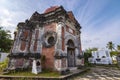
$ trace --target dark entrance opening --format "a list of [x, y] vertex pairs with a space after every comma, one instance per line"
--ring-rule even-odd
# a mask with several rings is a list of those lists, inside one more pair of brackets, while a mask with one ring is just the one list
[[74, 44], [72, 40], [68, 40], [67, 44], [68, 46], [67, 51], [68, 63], [68, 67], [75, 67], [75, 48]]

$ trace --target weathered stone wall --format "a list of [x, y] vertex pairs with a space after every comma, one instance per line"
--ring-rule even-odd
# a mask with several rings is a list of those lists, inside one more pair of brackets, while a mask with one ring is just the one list
[[[45, 48], [47, 47], [42, 47], [42, 55], [45, 55], [46, 58], [45, 63], [45, 68], [49, 68], [54, 69], [54, 56], [55, 50], [55, 46], [51, 46], [53, 47]], [[56, 23], [50, 23], [52, 24], [45, 25], [44, 28], [44, 32], [51, 31], [52, 31], [56, 32]]]

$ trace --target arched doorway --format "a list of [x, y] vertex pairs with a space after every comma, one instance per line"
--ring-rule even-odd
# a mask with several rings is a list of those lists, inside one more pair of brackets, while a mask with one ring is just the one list
[[75, 67], [75, 47], [74, 42], [70, 39], [69, 41], [68, 39], [67, 46], [68, 44], [67, 51], [68, 63], [68, 67]]

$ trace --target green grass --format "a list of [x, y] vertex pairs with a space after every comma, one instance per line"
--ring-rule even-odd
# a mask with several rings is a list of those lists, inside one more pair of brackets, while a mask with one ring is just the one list
[[[48, 70], [43, 70], [41, 73], [37, 74], [33, 74], [31, 70], [27, 71], [29, 70], [25, 71], [11, 71], [10, 73], [4, 74], [6, 76], [36, 76], [49, 77], [59, 77], [61, 75], [57, 72], [56, 72]], [[3, 70], [7, 67], [8, 61], [8, 59], [4, 60], [6, 61], [0, 62], [0, 75], [4, 75], [3, 74]]]
[[38, 74], [34, 74], [30, 71], [24, 71], [20, 72], [21, 71], [17, 72], [13, 72], [6, 74], [3, 75], [12, 76], [33, 76], [46, 77], [59, 77], [61, 75], [57, 72], [48, 71], [44, 71]]

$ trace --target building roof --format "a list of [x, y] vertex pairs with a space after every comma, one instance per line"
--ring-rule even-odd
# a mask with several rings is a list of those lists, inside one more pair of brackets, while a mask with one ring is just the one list
[[77, 20], [75, 18], [72, 12], [73, 11], [67, 11], [61, 6], [51, 6], [51, 7], [46, 9], [44, 12], [45, 13], [39, 14], [37, 11], [34, 13], [33, 14], [30, 19], [31, 20], [26, 20], [25, 23], [21, 23], [17, 25], [19, 26], [20, 25], [24, 26], [25, 25], [29, 26], [33, 25], [32, 27], [34, 28], [34, 24], [35, 26], [37, 22], [37, 25], [39, 23], [41, 25], [47, 24], [51, 22], [58, 22], [62, 20], [62, 18], [57, 16], [62, 16], [63, 15], [67, 20], [67, 18], [74, 23], [75, 23], [75, 27], [79, 30], [81, 27]]
[[51, 7], [46, 9], [44, 13], [48, 13], [54, 11], [58, 8], [60, 7], [58, 6], [51, 6]]
[[68, 11], [67, 13], [71, 21], [72, 20], [74, 22], [76, 22], [73, 14], [72, 11]]

